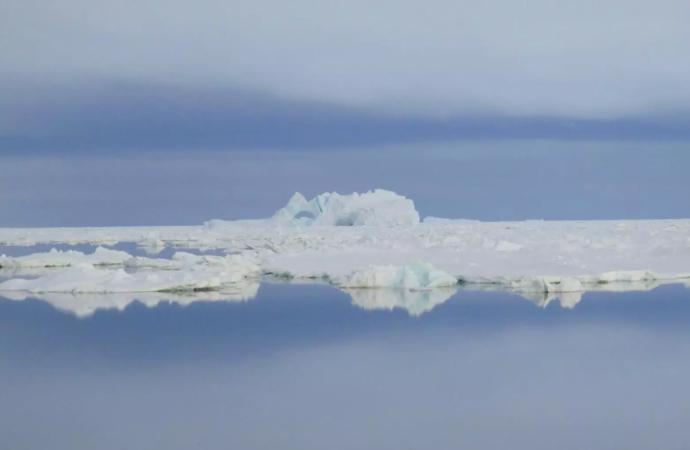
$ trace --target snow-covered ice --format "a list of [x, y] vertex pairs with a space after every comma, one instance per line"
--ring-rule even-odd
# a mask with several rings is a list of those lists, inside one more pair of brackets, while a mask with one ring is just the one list
[[[0, 229], [0, 245], [71, 244], [113, 245], [119, 242], [133, 242], [145, 248], [174, 248], [180, 251], [172, 258], [134, 257], [125, 252], [100, 248], [91, 254], [69, 251], [54, 251], [20, 257], [0, 256], [5, 277], [13, 278], [0, 284], [3, 290], [120, 292], [136, 290], [218, 289], [253, 276], [317, 279], [360, 293], [367, 288], [390, 288], [408, 292], [430, 290], [457, 285], [497, 287], [530, 294], [542, 299], [570, 296], [567, 304], [576, 303], [577, 294], [588, 290], [617, 289], [622, 285], [643, 285], [690, 281], [690, 219], [667, 220], [487, 222], [430, 218], [421, 221], [412, 201], [389, 191], [378, 190], [361, 194], [324, 193], [309, 201], [298, 193], [269, 219], [245, 221], [212, 220], [196, 227], [149, 227]], [[229, 256], [198, 256], [183, 251], [194, 249], [216, 249]], [[22, 279], [20, 268], [38, 269], [38, 279]], [[357, 294], [361, 299], [375, 294]]]
[[[217, 256], [200, 255], [178, 252], [170, 260], [136, 257], [123, 258], [116, 263], [111, 253], [97, 249], [93, 254], [88, 255], [77, 251], [63, 252], [50, 251], [39, 255], [35, 258], [16, 258], [23, 262], [30, 261], [34, 268], [37, 261], [41, 262], [47, 270], [39, 276], [34, 278], [17, 277], [0, 283], [0, 291], [59, 292], [86, 293], [117, 293], [215, 290], [219, 290], [234, 283], [239, 283], [259, 273], [259, 267], [251, 261], [239, 255]], [[50, 259], [50, 255], [54, 255], [59, 264], [53, 264]], [[131, 271], [125, 270], [125, 266], [130, 269], [140, 269]]]
[[122, 265], [133, 257], [129, 253], [121, 251], [108, 249], [103, 247], [97, 247], [93, 253], [89, 254], [73, 250], [61, 251], [54, 248], [47, 252], [41, 253], [35, 253], [20, 257], [9, 257], [5, 255], [0, 255], [0, 267], [17, 269], [28, 268], [66, 267], [84, 263], [100, 266], [109, 266]]

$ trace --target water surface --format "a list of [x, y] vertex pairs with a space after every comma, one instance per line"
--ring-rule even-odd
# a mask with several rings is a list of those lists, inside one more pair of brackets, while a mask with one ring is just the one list
[[100, 449], [372, 449], [464, 448], [561, 449], [682, 449], [690, 439], [687, 422], [690, 412], [690, 291], [678, 285], [663, 286], [648, 292], [589, 293], [571, 310], [552, 302], [544, 309], [518, 296], [502, 292], [462, 291], [415, 318], [402, 309], [362, 309], [345, 293], [326, 286], [263, 283], [255, 299], [194, 301], [185, 306], [165, 301], [152, 308], [136, 301], [122, 310], [100, 310], [81, 318], [41, 300], [0, 300], [0, 375], [1, 381], [0, 426], [3, 448]]

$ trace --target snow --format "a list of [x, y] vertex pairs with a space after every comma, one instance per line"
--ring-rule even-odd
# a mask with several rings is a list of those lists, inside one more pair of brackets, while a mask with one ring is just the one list
[[[1, 276], [12, 279], [0, 284], [0, 290], [19, 289], [34, 291], [105, 292], [216, 289], [254, 277], [284, 277], [296, 280], [323, 280], [354, 293], [358, 303], [391, 307], [420, 303], [433, 304], [437, 297], [418, 292], [463, 284], [466, 288], [496, 287], [526, 294], [540, 304], [558, 298], [564, 306], [577, 304], [580, 292], [605, 289], [617, 290], [624, 286], [643, 286], [690, 280], [690, 220], [558, 221], [487, 222], [430, 218], [421, 221], [412, 201], [389, 191], [377, 190], [360, 194], [325, 193], [308, 200], [298, 193], [269, 219], [245, 221], [213, 220], [198, 226], [174, 227], [147, 227], [0, 229], [0, 245], [67, 244], [113, 245], [119, 242], [132, 242], [153, 252], [168, 247], [179, 251], [170, 259], [131, 256], [124, 252], [100, 248], [91, 254], [72, 251], [54, 251], [20, 257], [0, 256]], [[216, 249], [227, 256], [199, 256], [183, 250]], [[36, 279], [23, 279], [20, 269], [33, 268]], [[367, 288], [389, 289], [380, 293], [364, 292]]]
[[252, 248], [257, 251], [260, 245], [273, 251], [264, 252], [262, 266], [265, 271], [300, 278], [323, 278], [340, 279], [369, 265], [404, 265], [412, 261], [424, 261], [468, 284], [500, 284], [510, 288], [520, 288], [531, 291], [555, 292], [581, 291], [587, 285], [617, 281], [634, 281], [641, 278], [668, 281], [690, 278], [690, 220], [641, 221], [485, 222], [462, 221], [425, 222], [413, 228], [387, 229], [379, 227], [365, 227], [361, 229], [328, 229], [324, 227], [298, 233], [284, 231], [266, 237], [263, 241], [253, 238]]

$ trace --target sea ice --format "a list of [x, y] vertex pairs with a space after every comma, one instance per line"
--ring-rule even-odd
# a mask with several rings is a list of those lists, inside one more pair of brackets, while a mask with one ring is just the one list
[[[252, 262], [238, 255], [216, 256], [196, 255], [177, 252], [172, 260], [145, 258], [131, 258], [123, 263], [129, 267], [135, 267], [141, 270], [128, 271], [123, 268], [102, 267], [86, 262], [72, 262], [65, 267], [48, 271], [36, 278], [14, 278], [0, 283], [0, 291], [59, 292], [88, 293], [113, 293], [220, 290], [234, 283], [244, 282], [247, 278], [258, 275], [259, 267]], [[70, 255], [77, 261], [83, 259], [83, 254], [75, 251], [79, 255]]]
[[0, 255], [0, 267], [5, 268], [37, 268], [60, 267], [66, 267], [82, 263], [107, 266], [108, 265], [122, 265], [132, 257], [126, 252], [108, 249], [98, 246], [93, 253], [89, 254], [73, 250], [61, 251], [54, 248], [47, 252], [35, 253], [20, 257], [11, 257], [4, 255]]
[[[59, 243], [105, 245], [126, 241], [157, 248], [194, 249], [216, 249], [230, 256], [201, 256], [179, 251], [172, 259], [133, 257], [123, 252], [101, 249], [89, 255], [73, 251], [63, 252], [55, 251], [15, 258], [9, 256], [0, 258], [0, 265], [7, 267], [0, 276], [15, 278], [14, 268], [35, 267], [41, 281], [13, 279], [0, 285], [0, 289], [21, 285], [35, 289], [50, 276], [57, 278], [61, 270], [43, 268], [61, 266], [67, 269], [80, 265], [85, 274], [99, 275], [103, 284], [142, 286], [147, 284], [126, 271], [161, 272], [157, 281], [148, 284], [146, 289], [174, 288], [179, 285], [209, 288], [243, 279], [245, 273], [261, 271], [264, 275], [281, 275], [296, 279], [323, 279], [345, 288], [391, 287], [406, 289], [429, 289], [461, 283], [474, 286], [496, 286], [539, 296], [602, 289], [618, 290], [622, 285], [646, 285], [690, 281], [690, 220], [556, 221], [489, 222], [428, 218], [421, 222], [412, 201], [389, 191], [377, 190], [368, 193], [344, 195], [326, 192], [308, 201], [298, 193], [271, 218], [251, 221], [210, 221], [201, 226], [26, 229], [0, 229], [0, 245], [26, 245]], [[84, 289], [83, 284], [62, 282], [63, 289]], [[102, 289], [92, 278], [89, 289]], [[106, 267], [121, 269], [124, 275], [112, 270], [106, 273]], [[242, 264], [250, 264], [252, 269], [242, 268]]]

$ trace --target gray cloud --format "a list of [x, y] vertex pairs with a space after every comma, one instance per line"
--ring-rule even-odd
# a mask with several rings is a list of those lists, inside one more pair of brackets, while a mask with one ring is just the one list
[[539, 116], [524, 117], [512, 116], [459, 115], [446, 117], [393, 114], [361, 107], [353, 107], [320, 101], [295, 100], [250, 90], [170, 86], [152, 83], [116, 82], [50, 83], [22, 82], [4, 90], [0, 107], [0, 152], [19, 153], [64, 150], [71, 152], [108, 152], [115, 150], [212, 148], [223, 149], [309, 149], [338, 148], [445, 140], [535, 138], [568, 139], [610, 139], [665, 140], [690, 138], [690, 116], [648, 116], [617, 119], [591, 119]]
[[689, 110], [690, 102], [690, 57], [690, 5], [687, 1], [589, 0], [568, 3], [543, 0], [478, 2], [435, 0], [426, 2], [353, 0], [336, 4], [311, 0], [284, 2], [272, 0], [197, 1], [123, 0], [118, 2], [5, 0], [0, 18], [0, 59], [5, 85], [8, 79], [58, 80], [78, 83], [117, 78], [146, 83], [222, 89], [237, 87], [271, 93], [291, 100], [323, 102], [387, 114], [418, 114], [436, 116], [477, 115], [535, 117], [554, 116], [581, 119], [609, 119]]

